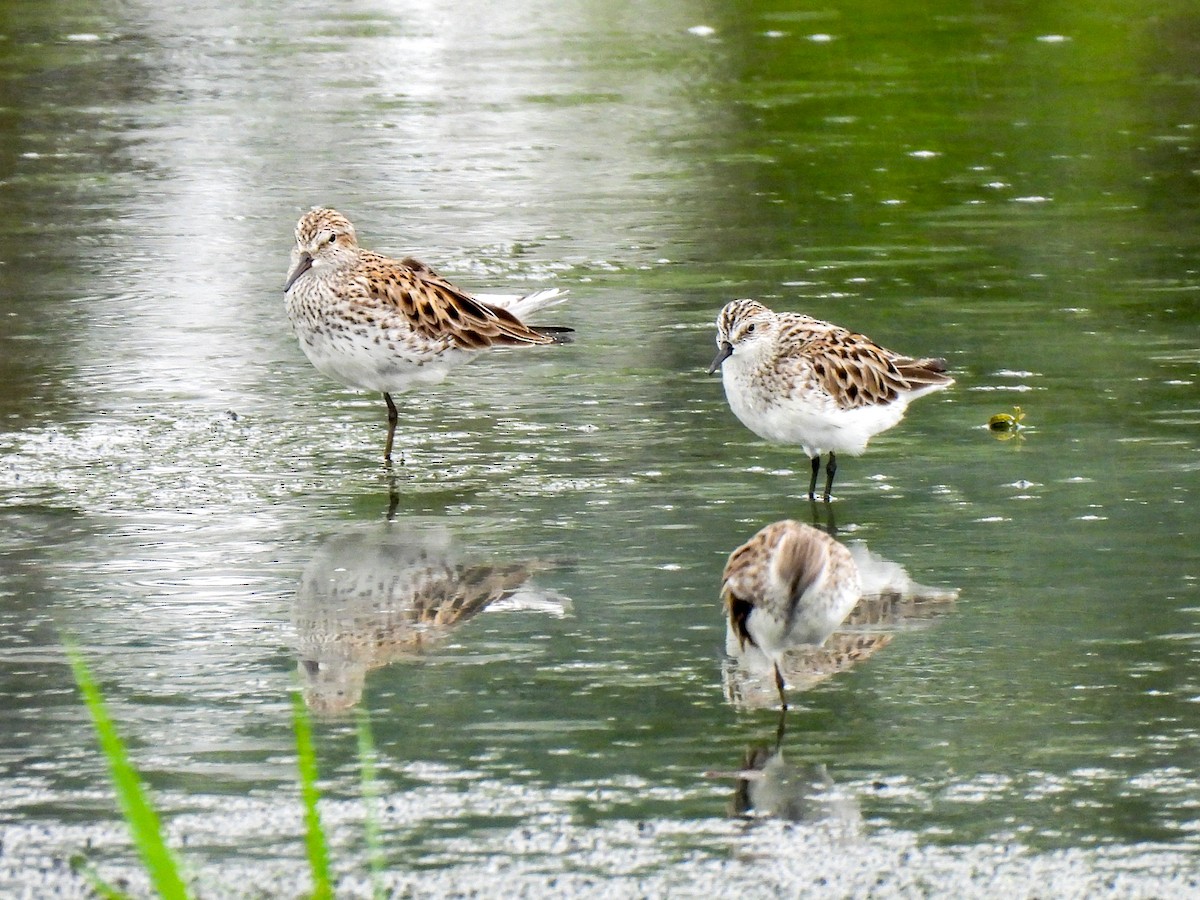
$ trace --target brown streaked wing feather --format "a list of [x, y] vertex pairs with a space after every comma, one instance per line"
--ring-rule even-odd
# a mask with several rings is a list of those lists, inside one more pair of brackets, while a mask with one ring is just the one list
[[849, 669], [868, 658], [891, 642], [894, 636], [888, 634], [859, 634], [847, 632], [836, 632], [828, 638], [826, 644], [820, 647], [802, 645], [791, 649], [786, 653], [782, 665], [789, 684], [815, 683]]
[[901, 391], [909, 389], [909, 384], [893, 362], [893, 355], [864, 336], [826, 323], [816, 323], [824, 327], [800, 327], [803, 342], [796, 345], [795, 358], [806, 358], [821, 386], [841, 408], [848, 409], [890, 402]]
[[443, 277], [427, 264], [413, 257], [406, 257], [399, 261], [400, 265], [413, 271], [419, 273], [439, 279]]
[[439, 275], [430, 267], [410, 257], [398, 262], [373, 254], [363, 253], [364, 260], [382, 276], [383, 290], [374, 291], [376, 299], [395, 307], [409, 319], [414, 330], [432, 340], [447, 339], [460, 349], [482, 349], [497, 345], [552, 344], [553, 339], [528, 327], [508, 311], [476, 300]]
[[766, 554], [767, 534], [769, 529], [764, 529], [756, 534], [748, 541], [734, 550], [728, 559], [722, 574], [723, 591], [729, 592], [731, 582], [740, 579], [744, 570], [749, 566], [755, 565], [758, 558]]
[[442, 628], [457, 625], [473, 617], [495, 601], [512, 593], [529, 578], [529, 569], [519, 565], [497, 566], [477, 564], [437, 576], [414, 604], [413, 624]]
[[841, 408], [853, 408], [891, 402], [899, 392], [907, 389], [908, 385], [886, 353], [865, 339], [840, 342], [818, 357], [826, 368], [828, 375], [823, 381], [823, 385]]
[[872, 655], [878, 650], [888, 645], [893, 640], [893, 635], [887, 634], [865, 634], [842, 633], [832, 635], [827, 643], [826, 647], [834, 657], [844, 662], [846, 668], [864, 660]]

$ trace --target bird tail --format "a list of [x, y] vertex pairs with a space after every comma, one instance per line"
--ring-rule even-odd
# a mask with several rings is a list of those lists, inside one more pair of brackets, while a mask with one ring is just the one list
[[523, 321], [530, 315], [543, 309], [558, 305], [565, 301], [568, 291], [556, 288], [548, 288], [524, 295], [482, 294], [475, 295], [475, 298], [490, 305], [504, 308]]
[[908, 383], [913, 392], [924, 393], [953, 385], [954, 379], [947, 372], [946, 360], [939, 358], [926, 358], [922, 359], [898, 358], [893, 361], [901, 375]]

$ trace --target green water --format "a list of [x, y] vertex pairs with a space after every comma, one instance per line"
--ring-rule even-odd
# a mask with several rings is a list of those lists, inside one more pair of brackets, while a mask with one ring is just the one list
[[[729, 778], [748, 746], [774, 743], [777, 714], [726, 700], [717, 580], [726, 554], [764, 524], [786, 516], [828, 522], [926, 584], [959, 589], [953, 608], [795, 699], [783, 745], [796, 765], [822, 766], [859, 813], [861, 841], [911, 839], [917, 847], [1132, 853], [1129, 871], [1147, 873], [1196, 851], [1200, 551], [1196, 550], [1200, 177], [1200, 18], [1190, 4], [847, 3], [804, 10], [785, 4], [236, 4], [59, 4], [0, 3], [0, 711], [0, 884], [16, 891], [40, 870], [68, 893], [79, 883], [52, 862], [86, 846], [105, 873], [137, 878], [100, 759], [57, 640], [66, 631], [83, 646], [179, 845], [219, 896], [304, 883], [289, 697], [315, 647], [350, 660], [383, 757], [384, 845], [394, 873], [440, 873], [463, 890], [502, 873], [591, 877], [636, 894], [631, 876], [709, 877], [708, 860], [742, 858]], [[473, 290], [570, 289], [571, 301], [541, 318], [577, 329], [574, 345], [480, 360], [426, 395], [404, 397], [398, 441], [406, 461], [391, 480], [380, 465], [385, 417], [380, 399], [343, 390], [310, 368], [288, 330], [280, 291], [296, 216], [316, 202], [345, 211], [367, 247], [420, 257]], [[945, 356], [957, 380], [842, 468], [833, 509], [810, 508], [803, 455], [759, 442], [734, 419], [708, 366], [717, 309], [739, 295], [837, 321], [902, 352]], [[526, 607], [484, 610], [415, 657], [388, 646], [388, 612], [331, 611], [303, 590], [304, 573], [378, 583], [423, 555], [440, 563], [531, 569]], [[339, 873], [364, 872], [353, 717], [329, 713], [315, 726]], [[998, 441], [985, 422], [1018, 404], [1026, 415], [1021, 436]]]

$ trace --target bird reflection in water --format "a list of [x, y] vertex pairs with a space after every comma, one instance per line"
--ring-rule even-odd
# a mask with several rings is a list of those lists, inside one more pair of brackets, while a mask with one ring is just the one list
[[361, 701], [368, 671], [402, 660], [419, 660], [463, 624], [483, 611], [530, 610], [561, 617], [570, 611], [569, 599], [531, 583], [532, 575], [549, 567], [545, 562], [507, 563], [461, 562], [449, 532], [441, 527], [422, 529], [391, 522], [363, 531], [335, 536], [324, 542], [302, 573], [293, 612], [297, 652], [305, 702], [314, 712], [331, 713], [348, 711]]
[[792, 692], [805, 692], [825, 680], [860, 663], [890, 643], [897, 632], [923, 627], [951, 610], [959, 592], [915, 583], [903, 567], [872, 552], [861, 541], [845, 545], [858, 571], [861, 593], [857, 602], [844, 619], [821, 644], [794, 644], [772, 657], [752, 641], [743, 639], [732, 620], [728, 620], [723, 684], [727, 700], [740, 710], [786, 706], [782, 685]]
[[730, 815], [743, 818], [765, 817], [827, 827], [840, 837], [854, 837], [860, 835], [863, 822], [859, 803], [853, 795], [837, 787], [823, 763], [795, 763], [786, 758], [782, 745], [783, 712], [774, 748], [760, 745], [747, 748], [740, 767], [736, 770], [707, 772], [706, 777], [737, 779], [729, 807]]

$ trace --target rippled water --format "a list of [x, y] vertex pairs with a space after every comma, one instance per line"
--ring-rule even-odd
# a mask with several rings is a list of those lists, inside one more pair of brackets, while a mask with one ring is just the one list
[[[1196, 15], [1165, 3], [1151, 11], [962, 12], [948, 4], [848, 5], [825, 12], [599, 4], [193, 4], [186, 15], [155, 4], [5, 4], [2, 32], [0, 319], [0, 886], [10, 893], [82, 892], [62, 861], [83, 849], [107, 876], [141, 882], [88, 724], [58, 646], [63, 632], [80, 640], [181, 850], [208, 895], [298, 892], [306, 882], [288, 692], [304, 688], [313, 707], [336, 864], [347, 896], [367, 891], [353, 708], [369, 710], [382, 758], [384, 842], [393, 886], [437, 893], [493, 888], [560, 893], [963, 891], [1179, 893], [1196, 887], [1199, 609], [1196, 516], [1198, 339]], [[313, 202], [342, 208], [368, 247], [421, 256], [466, 287], [495, 290], [569, 287], [572, 300], [544, 318], [577, 329], [575, 344], [481, 360], [401, 409], [402, 468], [382, 470], [383, 403], [329, 383], [309, 367], [288, 331], [280, 291], [295, 217]], [[903, 351], [946, 355], [958, 381], [842, 467], [832, 508], [811, 507], [801, 454], [759, 442], [735, 421], [708, 366], [716, 309], [736, 295], [833, 319]], [[727, 663], [716, 585], [725, 554], [764, 524], [786, 516], [819, 521], [925, 584], [959, 593], [929, 616], [900, 609], [856, 666], [818, 673], [790, 712], [777, 756], [778, 717]], [[408, 597], [417, 583], [460, 598], [462, 622], [414, 640]], [[1021, 435], [998, 441], [985, 422], [1018, 404], [1026, 414]], [[755, 747], [763, 776], [737, 783]]]

